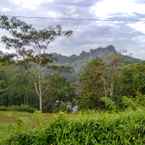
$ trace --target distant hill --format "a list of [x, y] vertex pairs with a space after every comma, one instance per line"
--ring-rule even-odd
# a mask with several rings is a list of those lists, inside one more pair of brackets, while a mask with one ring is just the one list
[[134, 57], [125, 56], [116, 51], [115, 47], [111, 45], [108, 46], [104, 48], [102, 47], [96, 48], [98, 49], [93, 49], [88, 52], [83, 51], [80, 55], [76, 55], [68, 56], [70, 57], [65, 56], [55, 53], [52, 54], [53, 58], [55, 59], [58, 64], [68, 65], [69, 66], [73, 67], [73, 69], [77, 72], [79, 72], [82, 67], [88, 62], [93, 59], [94, 59], [98, 58], [103, 60], [106, 64], [107, 63], [111, 62], [112, 58], [115, 56], [119, 55], [122, 63], [128, 63], [126, 64], [133, 63], [138, 63], [142, 61], [143, 60], [132, 58]]

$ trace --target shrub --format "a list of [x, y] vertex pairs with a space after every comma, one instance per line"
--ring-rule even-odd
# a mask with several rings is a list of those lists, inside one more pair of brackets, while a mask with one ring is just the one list
[[61, 118], [59, 118], [46, 127], [43, 131], [41, 130], [35, 131], [28, 133], [19, 133], [13, 136], [5, 142], [4, 142], [0, 145], [144, 145], [145, 139], [145, 117], [144, 112], [138, 112], [140, 111], [137, 112], [121, 113], [118, 115], [104, 115], [101, 117], [97, 119], [90, 118], [83, 120], [85, 119], [76, 120]]
[[116, 107], [115, 103], [110, 99], [112, 98], [106, 97], [102, 97], [101, 100], [102, 101], [104, 102], [104, 107], [106, 108], [103, 108], [107, 111], [116, 111]]
[[4, 106], [0, 106], [0, 111], [14, 111], [23, 112], [27, 112], [32, 113], [36, 111], [36, 109], [27, 105], [21, 105], [19, 106], [10, 106], [8, 107]]
[[141, 95], [143, 96], [136, 96], [134, 99], [135, 102], [141, 107], [145, 107], [145, 95]]
[[137, 103], [132, 99], [134, 98], [130, 98], [126, 96], [123, 96], [122, 99], [122, 108], [125, 109], [129, 109], [136, 110], [138, 106]]

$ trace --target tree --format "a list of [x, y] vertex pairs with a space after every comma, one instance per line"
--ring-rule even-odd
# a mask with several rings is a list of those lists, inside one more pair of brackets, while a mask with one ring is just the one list
[[47, 53], [48, 53], [49, 44], [54, 41], [57, 37], [64, 36], [70, 36], [72, 33], [72, 31], [63, 31], [60, 25], [43, 29], [38, 29], [30, 25], [25, 22], [20, 20], [15, 17], [9, 18], [6, 16], [0, 16], [0, 28], [5, 29], [9, 34], [6, 36], [2, 36], [1, 40], [5, 45], [7, 49], [14, 49], [16, 53], [17, 59], [18, 60], [22, 62], [26, 65], [32, 63], [37, 64], [37, 66], [35, 70], [36, 74], [35, 75], [35, 80], [33, 83], [35, 90], [35, 91], [39, 98], [39, 108], [41, 112], [42, 110], [42, 99], [45, 91], [42, 86], [43, 82], [42, 75], [44, 68], [45, 65], [53, 61], [51, 57], [48, 57]]
[[38, 102], [36, 98], [36, 95], [33, 89], [33, 86], [31, 82], [31, 76], [20, 66], [14, 63], [12, 64], [6, 64], [0, 65], [0, 99], [1, 105], [5, 106], [18, 105], [29, 105], [35, 107], [37, 107]]
[[87, 65], [81, 74], [80, 79], [80, 106], [90, 109], [97, 108], [97, 107], [101, 107], [102, 103], [101, 104], [100, 98], [106, 95], [106, 84], [104, 83], [105, 79], [105, 75], [106, 67], [104, 63], [100, 60], [96, 60], [96, 59], [88, 63]]
[[118, 91], [118, 93], [119, 91], [121, 96], [130, 96], [134, 97], [137, 96], [141, 96], [145, 94], [145, 64], [143, 63], [139, 64], [131, 64], [124, 66], [121, 70], [120, 74], [120, 78], [118, 80], [120, 83], [120, 87]]
[[[44, 104], [44, 111], [49, 111], [49, 112], [61, 110], [62, 108], [60, 107], [65, 107], [65, 109], [67, 109], [67, 104], [71, 104], [72, 105], [74, 99], [75, 93], [74, 87], [72, 86], [71, 82], [70, 82], [67, 80], [62, 76], [57, 73], [55, 74], [54, 74], [50, 76], [49, 76], [47, 84], [46, 83], [47, 88], [47, 92], [43, 102]], [[65, 111], [66, 111], [66, 110], [62, 110]]]
[[14, 62], [11, 60], [11, 55], [5, 54], [1, 52], [0, 59], [0, 97], [1, 101], [0, 101], [1, 103], [0, 104], [3, 105], [7, 106], [9, 105], [9, 101], [7, 100], [9, 100], [8, 95], [6, 95], [8, 91], [9, 87], [8, 86], [9, 82], [8, 84], [8, 73], [10, 73], [14, 71], [13, 67], [11, 66], [14, 66]]
[[112, 99], [115, 95], [115, 87], [116, 81], [118, 77], [119, 70], [121, 66], [121, 55], [119, 54], [112, 54], [110, 60], [109, 60], [110, 62], [108, 63], [107, 74], [106, 73], [108, 84], [108, 97], [109, 95]]

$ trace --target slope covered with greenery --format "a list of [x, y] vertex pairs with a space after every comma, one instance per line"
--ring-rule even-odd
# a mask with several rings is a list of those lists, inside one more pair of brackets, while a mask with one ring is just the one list
[[[67, 114], [61, 113], [54, 117], [52, 115], [51, 121], [47, 118], [48, 120], [46, 124], [37, 129], [31, 131], [27, 131], [25, 127], [20, 129], [20, 125], [17, 125], [16, 132], [9, 137], [5, 140], [1, 142], [1, 145], [85, 145], [122, 145], [144, 145], [145, 137], [145, 111], [137, 110], [139, 111], [130, 111], [119, 113], [104, 113], [90, 112], [74, 114]], [[44, 116], [39, 115], [39, 117], [37, 116], [43, 123]], [[46, 115], [45, 118], [46, 120]]]

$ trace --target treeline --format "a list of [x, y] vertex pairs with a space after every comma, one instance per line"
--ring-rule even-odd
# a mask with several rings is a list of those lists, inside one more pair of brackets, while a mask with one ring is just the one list
[[[101, 110], [122, 109], [126, 109], [127, 105], [131, 106], [133, 102], [139, 104], [143, 106], [144, 102], [145, 86], [145, 64], [120, 64], [113, 66], [115, 64], [106, 64], [100, 60], [96, 59], [89, 62], [82, 70], [79, 75], [78, 79], [70, 79], [65, 76], [60, 70], [55, 69], [50, 73], [49, 69], [45, 66], [43, 70], [45, 69], [41, 78], [41, 85], [43, 94], [42, 101], [42, 108], [44, 112], [69, 111], [76, 111], [82, 109], [97, 109]], [[0, 65], [0, 105], [9, 107], [14, 106], [28, 105], [35, 108], [39, 109], [39, 98], [35, 89], [35, 81], [37, 80], [35, 77], [35, 71], [36, 67], [33, 63], [29, 67], [29, 71], [21, 64], [15, 62], [11, 63], [7, 63], [1, 60]], [[70, 71], [69, 74], [74, 73]], [[135, 105], [131, 107], [137, 107]]]
[[104, 61], [98, 60], [93, 60], [87, 64], [87, 65], [80, 75], [80, 108], [87, 109], [85, 108], [92, 109], [104, 109], [109, 110], [111, 109], [122, 110], [127, 108], [128, 107], [136, 108], [138, 104], [143, 106], [145, 90], [145, 64], [143, 61], [142, 63], [126, 64], [121, 63], [120, 57], [119, 56], [115, 56], [110, 62], [110, 64], [106, 64], [102, 62]]
[[[60, 25], [42, 29], [38, 29], [14, 17], [10, 18], [4, 16], [0, 16], [0, 28], [4, 29], [7, 33], [1, 37], [1, 42], [5, 45], [5, 49], [8, 49], [15, 54], [8, 55], [2, 54], [0, 61], [0, 105], [8, 107], [16, 105], [20, 106], [27, 105], [38, 109], [45, 112], [68, 111], [76, 111], [80, 109], [87, 109], [112, 110], [124, 109], [131, 104], [133, 108], [139, 105], [143, 104], [145, 91], [145, 63], [135, 64], [123, 64], [120, 55], [113, 56], [106, 64], [101, 60], [96, 59], [91, 61], [83, 68], [81, 72], [74, 77], [72, 67], [54, 64], [58, 61], [48, 54], [49, 44], [54, 41], [59, 37], [70, 37], [74, 33], [70, 30], [63, 30]], [[128, 97], [121, 97], [126, 96]]]
[[[26, 105], [34, 107], [39, 109], [39, 98], [36, 91], [35, 87], [35, 83], [37, 80], [35, 77], [37, 76], [35, 70], [36, 66], [33, 64], [29, 66], [29, 72], [22, 64], [18, 64], [14, 62], [10, 64], [5, 64], [1, 62], [0, 67], [0, 105], [9, 107], [12, 106], [21, 106]], [[73, 98], [75, 97], [75, 90], [73, 85], [70, 81], [66, 79], [60, 70], [54, 70], [50, 74], [50, 69], [44, 68], [42, 68], [46, 70], [43, 72], [43, 76], [41, 76], [41, 87], [43, 95], [42, 99], [43, 103], [43, 111], [56, 111], [61, 107], [62, 110], [64, 106], [65, 107], [66, 103], [73, 102]]]

